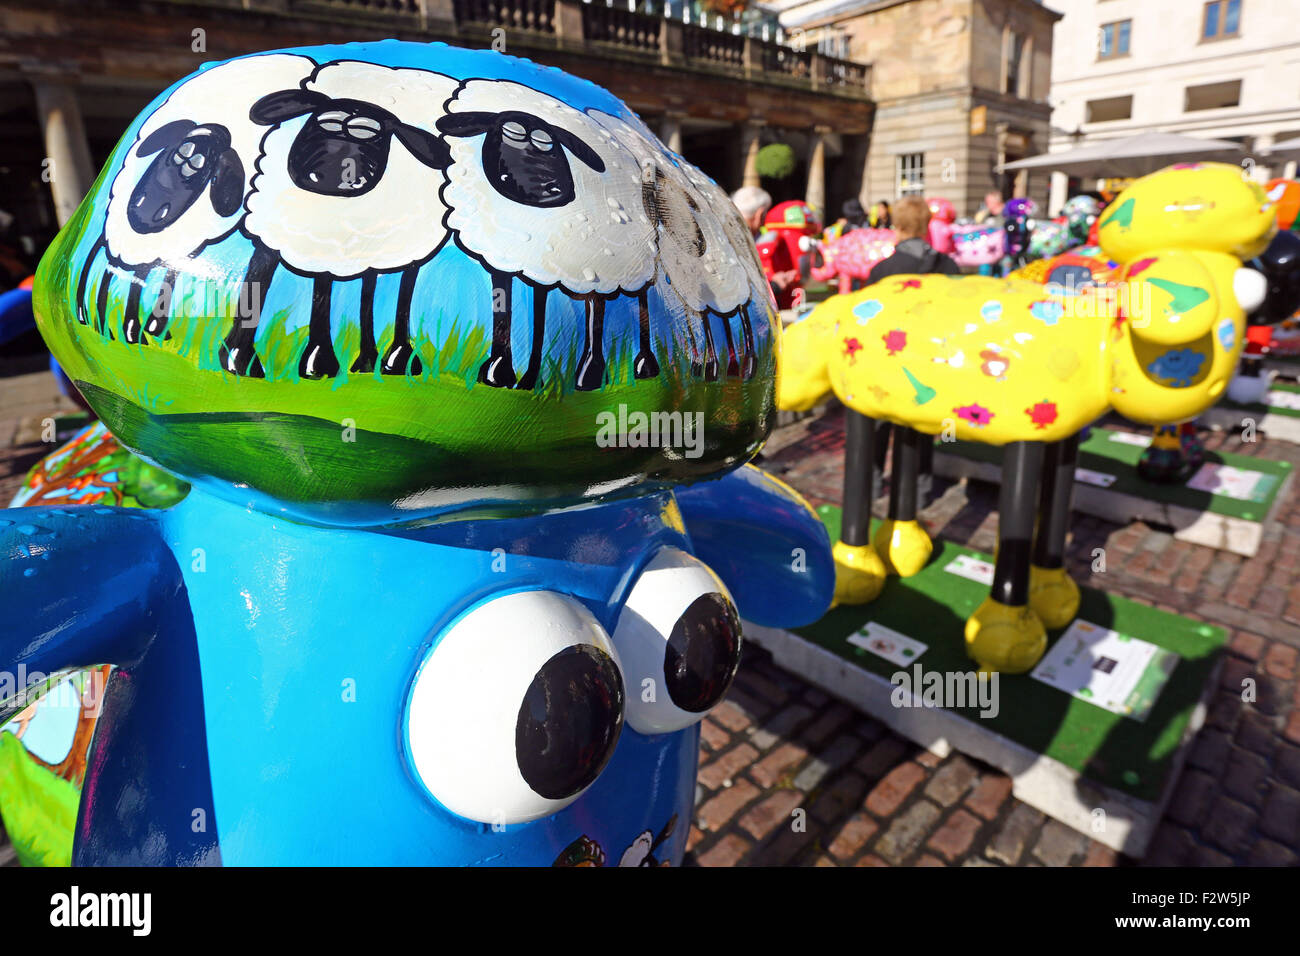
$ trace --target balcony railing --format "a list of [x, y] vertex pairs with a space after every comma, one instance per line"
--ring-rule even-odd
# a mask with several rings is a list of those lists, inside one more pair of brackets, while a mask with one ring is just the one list
[[[865, 98], [869, 95], [870, 65], [827, 56], [763, 34], [743, 32], [740, 24], [710, 16], [700, 23], [668, 16], [661, 0], [533, 0], [450, 0], [450, 11], [459, 30], [472, 32], [500, 27], [518, 31], [511, 43], [524, 46], [580, 49], [591, 43], [609, 53], [671, 67], [743, 76], [747, 79]], [[369, 0], [369, 3], [416, 4], [423, 15], [434, 16], [434, 7], [449, 0]], [[332, 0], [336, 3], [359, 4], [368, 0]]]
[[456, 23], [481, 24], [551, 34], [555, 32], [554, 16], [556, 4], [555, 0], [453, 0], [452, 7]]

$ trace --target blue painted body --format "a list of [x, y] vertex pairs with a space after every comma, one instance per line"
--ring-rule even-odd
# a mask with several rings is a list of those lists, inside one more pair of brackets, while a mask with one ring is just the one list
[[449, 813], [424, 790], [405, 751], [403, 720], [413, 677], [449, 623], [485, 600], [512, 591], [544, 588], [575, 596], [611, 634], [627, 595], [644, 567], [663, 546], [693, 551], [714, 567], [748, 620], [787, 627], [816, 619], [828, 605], [833, 581], [827, 532], [795, 493], [749, 468], [677, 493], [663, 494], [521, 519], [466, 521], [390, 532], [314, 527], [243, 509], [198, 490], [167, 512], [105, 508], [25, 509], [0, 517], [0, 613], [9, 624], [0, 636], [0, 666], [47, 672], [101, 663], [117, 664], [91, 752], [73, 856], [76, 864], [551, 864], [577, 837], [589, 837], [613, 864], [640, 833], [661, 833], [675, 814], [677, 824], [655, 852], [657, 862], [680, 862], [692, 811], [698, 728], [645, 737], [626, 725], [606, 770], [575, 803], [549, 818], [496, 830]]

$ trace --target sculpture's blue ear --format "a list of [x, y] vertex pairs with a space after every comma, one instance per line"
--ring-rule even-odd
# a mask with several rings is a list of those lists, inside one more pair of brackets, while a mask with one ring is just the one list
[[792, 489], [754, 467], [748, 465], [722, 478], [676, 490], [676, 496], [695, 554], [719, 575], [729, 590], [743, 618], [761, 626], [794, 627], [814, 622], [830, 608], [835, 578], [829, 535], [813, 509]]

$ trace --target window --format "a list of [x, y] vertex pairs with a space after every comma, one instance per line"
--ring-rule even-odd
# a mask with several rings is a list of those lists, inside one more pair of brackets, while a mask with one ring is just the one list
[[1125, 20], [1104, 24], [1101, 28], [1099, 38], [1099, 59], [1109, 59], [1127, 56], [1130, 50], [1131, 20]]
[[917, 195], [924, 195], [924, 153], [915, 153], [913, 154], [902, 154], [897, 157], [897, 174], [898, 186], [897, 193], [898, 197]]
[[1184, 108], [1186, 112], [1239, 106], [1240, 98], [1241, 80], [1232, 80], [1189, 87], [1185, 91], [1185, 104]]
[[1130, 119], [1132, 114], [1132, 94], [1123, 96], [1087, 101], [1086, 106], [1086, 115], [1085, 122], [1090, 123], [1104, 122]]
[[1020, 93], [1020, 76], [1025, 44], [1025, 38], [1021, 34], [1011, 33], [1007, 47], [1006, 78], [1004, 92], [1015, 95]]
[[1212, 0], [1205, 5], [1202, 33], [1202, 41], [1235, 37], [1239, 35], [1239, 28], [1241, 0]]

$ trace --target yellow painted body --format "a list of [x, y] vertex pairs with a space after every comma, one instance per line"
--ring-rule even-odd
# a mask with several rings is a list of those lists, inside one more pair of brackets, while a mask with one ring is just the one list
[[[832, 297], [783, 333], [779, 364], [778, 405], [787, 410], [808, 410], [834, 392], [849, 409], [929, 434], [996, 445], [1017, 441], [1056, 442], [1070, 437], [1111, 409], [1151, 426], [1189, 420], [1211, 406], [1225, 389], [1243, 346], [1246, 316], [1234, 293], [1234, 278], [1243, 261], [1262, 253], [1276, 229], [1273, 203], [1236, 165], [1191, 163], [1173, 166], [1135, 182], [1104, 212], [1099, 227], [1100, 247], [1120, 266], [1110, 283], [1069, 293], [1025, 279], [894, 275], [859, 292]], [[986, 670], [1025, 673], [1039, 660], [1046, 646], [1045, 626], [1062, 627], [1077, 613], [1080, 593], [1064, 571], [1033, 568], [1028, 606], [1010, 607], [989, 598], [972, 614], [964, 629], [968, 653]], [[929, 539], [917, 523], [882, 525], [873, 548], [836, 544], [837, 603], [867, 603], [880, 593], [884, 572], [915, 573], [929, 556]]]

